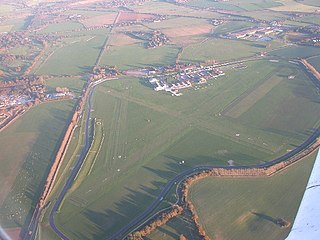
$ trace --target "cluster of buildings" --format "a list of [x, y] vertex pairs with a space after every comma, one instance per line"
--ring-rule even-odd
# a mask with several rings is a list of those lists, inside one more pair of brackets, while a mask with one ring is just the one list
[[2, 81], [0, 84], [0, 130], [8, 125], [15, 119], [26, 111], [30, 107], [41, 102], [73, 98], [75, 96], [66, 88], [56, 88], [56, 90], [48, 92], [45, 87], [43, 77], [31, 76], [23, 76], [23, 77], [8, 81]]
[[156, 31], [149, 32], [143, 31], [131, 31], [126, 33], [127, 35], [131, 37], [140, 39], [147, 42], [145, 46], [148, 48], [153, 48], [158, 47], [163, 45], [169, 41], [169, 38], [164, 34], [160, 31], [156, 30]]
[[19, 105], [25, 105], [30, 103], [34, 101], [34, 99], [28, 95], [18, 94], [20, 95], [0, 95], [0, 109], [5, 109], [9, 107], [13, 107]]
[[259, 40], [263, 40], [267, 41], [268, 40], [272, 40], [271, 36], [273, 36], [278, 35], [278, 34], [283, 32], [283, 29], [274, 26], [271, 26], [267, 27], [256, 27], [243, 30], [230, 33], [224, 36], [223, 37], [231, 39], [240, 39]]
[[115, 77], [121, 74], [121, 71], [119, 70], [114, 66], [101, 66], [103, 67], [98, 66], [93, 69], [93, 72], [90, 78], [90, 80], [91, 82], [102, 79], [106, 78], [110, 78]]
[[[212, 65], [205, 66], [197, 65], [188, 65], [178, 71], [174, 72], [162, 72], [164, 73], [148, 77], [149, 83], [153, 85], [155, 91], [163, 91], [170, 92], [174, 96], [180, 96], [183, 94], [178, 91], [187, 88], [191, 88], [195, 84], [206, 84], [208, 79], [216, 78], [226, 74], [222, 70], [218, 69]], [[175, 81], [169, 81], [173, 79]]]

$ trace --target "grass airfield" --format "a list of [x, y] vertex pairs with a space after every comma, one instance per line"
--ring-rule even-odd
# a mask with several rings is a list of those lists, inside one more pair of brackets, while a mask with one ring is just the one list
[[[313, 11], [317, 3], [312, 0], [296, 3], [290, 0], [274, 1], [232, 0], [228, 2], [216, 2], [201, 0], [178, 5], [168, 2], [154, 1], [128, 6], [125, 11], [166, 15], [167, 19], [157, 22], [147, 22], [109, 28], [102, 25], [114, 21], [117, 12], [124, 8], [94, 10], [85, 6], [64, 9], [63, 15], [82, 15], [83, 19], [59, 23], [51, 22], [40, 24], [35, 34], [43, 34], [60, 38], [56, 44], [51, 44], [33, 70], [33, 74], [51, 76], [47, 81], [48, 88], [67, 87], [79, 95], [92, 68], [101, 53], [100, 65], [114, 65], [121, 70], [125, 70], [173, 64], [177, 61], [178, 53], [183, 49], [179, 62], [229, 61], [249, 57], [258, 57], [261, 52], [268, 52], [267, 58], [246, 62], [244, 68], [224, 67], [226, 75], [209, 81], [207, 85], [183, 90], [183, 96], [176, 98], [162, 92], [154, 92], [146, 80], [125, 76], [118, 80], [105, 82], [94, 91], [92, 116], [100, 121], [102, 127], [94, 128], [97, 139], [93, 144], [94, 149], [82, 168], [84, 172], [79, 174], [56, 216], [56, 223], [70, 239], [101, 239], [110, 236], [149, 205], [169, 180], [181, 171], [200, 165], [228, 165], [231, 159], [235, 165], [262, 163], [275, 158], [302, 143], [320, 123], [319, 94], [300, 66], [287, 62], [293, 58], [306, 57], [318, 68], [319, 47], [287, 46], [282, 36], [271, 43], [221, 39], [220, 34], [256, 26], [247, 19], [285, 21], [285, 26], [307, 25], [313, 22], [313, 15], [291, 21], [291, 12], [303, 4], [302, 10], [307, 13]], [[1, 224], [8, 228], [23, 225], [36, 202], [45, 177], [73, 108], [75, 101], [41, 105], [32, 109], [0, 135], [1, 162], [9, 163], [4, 168], [0, 167], [0, 182], [4, 184], [4, 179], [11, 173], [13, 185], [7, 185], [8, 192], [1, 207]], [[243, 192], [247, 191], [243, 185], [255, 187], [253, 180], [233, 181], [207, 179], [192, 188], [192, 199], [199, 207], [200, 218], [206, 219], [206, 214], [216, 210], [216, 205], [208, 206], [204, 192], [224, 186], [230, 190], [230, 199], [238, 188]], [[312, 164], [312, 159], [298, 164], [288, 171], [271, 179], [258, 179], [258, 186], [270, 187], [272, 196], [256, 191], [255, 193], [273, 201], [285, 186], [296, 179], [292, 176], [302, 175], [306, 179]], [[272, 225], [249, 215], [239, 226], [225, 224], [231, 220], [226, 218], [219, 234], [231, 239], [236, 234], [244, 234], [244, 239], [254, 239], [253, 235], [262, 234], [273, 230]], [[50, 198], [52, 202], [61, 188], [83, 144], [83, 121], [76, 130], [62, 166], [58, 181]], [[130, 38], [126, 33], [130, 31], [149, 31], [160, 30], [170, 38], [169, 44], [153, 49], [145, 49], [146, 41]], [[148, 239], [175, 239], [190, 228], [184, 224], [188, 216], [182, 216], [151, 234]], [[28, 18], [23, 15], [17, 19], [4, 19], [0, 26], [0, 31], [24, 30], [28, 25]], [[294, 216], [303, 188], [303, 181], [290, 188], [292, 200], [295, 204], [282, 213], [290, 219]], [[57, 239], [47, 223], [50, 204], [41, 220], [37, 239]], [[270, 215], [275, 216], [269, 202], [265, 200], [258, 201], [260, 196], [256, 195], [249, 204], [257, 203], [257, 211], [271, 211]], [[40, 53], [40, 45], [35, 48], [18, 48], [9, 52], [16, 55], [28, 55], [30, 51]], [[208, 222], [202, 221], [212, 237], [218, 233], [211, 225], [214, 219], [208, 218]], [[12, 201], [12, 196], [20, 196], [26, 189], [29, 194], [22, 204]], [[12, 12], [12, 5], [2, 5], [0, 16]], [[274, 233], [274, 239], [283, 238], [288, 231], [276, 229]], [[11, 68], [21, 65], [24, 70], [31, 62], [12, 62]], [[223, 23], [216, 27], [211, 23], [211, 19], [222, 19]], [[13, 143], [19, 151], [12, 147], [6, 148], [5, 142]], [[280, 186], [274, 192], [268, 181]], [[202, 202], [211, 211], [205, 212], [201, 206]], [[110, 45], [101, 52], [105, 41]], [[25, 210], [23, 214], [16, 215], [20, 208]], [[223, 233], [233, 228], [228, 236]], [[218, 11], [212, 11], [206, 7], [213, 7]], [[278, 210], [285, 203], [277, 204]], [[242, 195], [241, 202], [248, 196]], [[263, 225], [263, 231], [256, 230]], [[218, 201], [226, 201], [213, 196]], [[294, 74], [294, 79], [287, 78]], [[8, 214], [15, 214], [9, 219]], [[26, 177], [31, 180], [23, 182]]]
[[[90, 175], [86, 177], [76, 189], [70, 192], [56, 217], [58, 226], [72, 239], [83, 238], [100, 238], [109, 236], [144, 209], [155, 198], [167, 181], [181, 171], [199, 165], [228, 165], [228, 160], [233, 160], [235, 165], [260, 163], [274, 158], [301, 143], [308, 135], [314, 126], [319, 125], [318, 118], [319, 106], [313, 101], [319, 97], [312, 84], [297, 66], [284, 62], [275, 63], [263, 60], [250, 63], [246, 69], [238, 70], [230, 69], [227, 75], [212, 81], [213, 85], [197, 90], [191, 89], [185, 91], [183, 97], [175, 98], [168, 95], [152, 91], [146, 86], [142, 85], [139, 79], [127, 78], [106, 83], [99, 87], [94, 96], [94, 116], [103, 121], [105, 140]], [[245, 107], [237, 117], [219, 114], [231, 104], [237, 102], [237, 109], [241, 109], [242, 101], [252, 101], [249, 108]], [[290, 118], [295, 119], [284, 127], [283, 124], [287, 123], [286, 114], [278, 115], [281, 109], [290, 109]], [[291, 108], [290, 104], [303, 105], [308, 118], [299, 118], [302, 108]], [[273, 78], [279, 78], [271, 87], [264, 84]], [[287, 80], [290, 74], [296, 74], [295, 80]], [[271, 107], [265, 114], [259, 110], [267, 107]], [[273, 101], [278, 101], [283, 103], [275, 108]], [[249, 73], [260, 77], [247, 78]], [[252, 98], [253, 92], [259, 96]], [[283, 117], [272, 119], [275, 115]], [[238, 100], [238, 96], [246, 95]], [[280, 97], [288, 101], [279, 100]], [[225, 96], [219, 97], [219, 93]]]

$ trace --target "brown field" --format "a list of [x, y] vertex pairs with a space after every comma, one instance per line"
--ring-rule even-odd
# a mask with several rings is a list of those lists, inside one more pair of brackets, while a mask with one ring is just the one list
[[163, 33], [170, 37], [174, 37], [189, 36], [198, 35], [208, 33], [210, 33], [212, 29], [212, 25], [208, 24], [201, 24], [203, 25], [192, 26], [188, 26], [175, 28], [163, 29]]
[[123, 33], [116, 33], [111, 36], [109, 41], [109, 45], [114, 46], [121, 46], [133, 44], [139, 41], [140, 40], [134, 39]]
[[121, 23], [131, 21], [141, 21], [147, 19], [152, 19], [156, 17], [152, 14], [144, 14], [136, 13], [124, 12], [120, 12], [120, 15], [118, 19], [117, 23]]
[[[1, 140], [2, 143], [6, 143], [6, 151], [0, 153], [0, 161], [2, 168], [0, 172], [0, 187], [1, 191], [0, 198], [0, 205], [1, 205], [10, 191], [13, 184], [19, 172], [21, 165], [28, 155], [37, 137], [36, 134], [30, 133], [14, 133], [11, 135], [5, 135], [5, 131], [1, 133], [4, 135]], [[18, 162], [17, 159], [21, 159], [23, 161]], [[15, 161], [11, 161], [11, 159], [15, 159]], [[15, 140], [19, 139], [19, 141]], [[19, 149], [19, 151], [16, 150]]]
[[12, 240], [19, 240], [21, 239], [20, 234], [22, 229], [20, 228], [11, 228], [9, 229], [5, 229], [6, 232]]
[[117, 15], [117, 13], [108, 13], [110, 14], [106, 14], [89, 18], [87, 19], [85, 19], [81, 22], [87, 27], [94, 27], [106, 25], [112, 25]]

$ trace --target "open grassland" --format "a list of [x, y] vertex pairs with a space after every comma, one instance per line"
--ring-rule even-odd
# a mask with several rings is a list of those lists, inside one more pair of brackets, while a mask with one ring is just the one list
[[57, 87], [69, 88], [68, 89], [77, 96], [79, 96], [82, 92], [82, 90], [86, 82], [84, 79], [80, 78], [66, 78], [63, 77], [59, 78], [52, 78], [47, 80], [46, 83], [48, 90], [53, 90]]
[[191, 1], [187, 3], [186, 4], [190, 6], [194, 6], [198, 7], [203, 8], [213, 7], [220, 10], [237, 11], [251, 11], [258, 10], [275, 7], [280, 6], [282, 6], [282, 4], [276, 1], [270, 0], [233, 0], [225, 2], [217, 1], [202, 0], [198, 1]]
[[230, 3], [232, 3], [232, 4], [242, 8], [243, 9], [247, 11], [252, 11], [257, 10], [266, 9], [279, 6], [283, 6], [282, 5], [279, 1], [275, 0], [231, 0]]
[[[91, 145], [84, 161], [78, 174], [75, 179], [73, 184], [70, 190], [69, 191], [71, 192], [78, 188], [81, 183], [90, 175], [94, 166], [98, 156], [99, 156], [103, 143], [104, 139], [104, 135], [102, 123], [100, 120], [95, 119], [92, 124], [92, 133], [93, 131], [92, 141]], [[76, 201], [75, 204], [77, 203]]]
[[320, 5], [319, 1], [315, 0], [301, 0], [303, 1], [298, 1], [301, 3], [307, 5], [315, 6], [320, 7]]
[[103, 55], [100, 64], [103, 65], [116, 65], [119, 69], [124, 70], [139, 68], [155, 66], [174, 64], [178, 52], [178, 48], [171, 45], [167, 45], [151, 49], [147, 49], [141, 44], [134, 44], [136, 45], [120, 46], [113, 46], [108, 49]]
[[70, 118], [75, 101], [67, 101], [43, 104], [33, 108], [11, 126], [2, 132], [0, 140], [2, 148], [0, 157], [2, 165], [0, 179], [2, 192], [1, 196], [5, 198], [1, 202], [0, 214], [1, 218], [1, 225], [7, 227], [24, 226], [25, 222], [30, 216], [32, 209], [37, 201], [51, 163], [54, 158], [67, 124]]
[[309, 15], [299, 18], [296, 19], [296, 21], [302, 22], [308, 24], [318, 24], [319, 26], [320, 22], [320, 19], [317, 14], [309, 14]]
[[284, 5], [277, 7], [270, 8], [275, 11], [296, 12], [314, 12], [318, 10], [319, 10], [319, 8], [311, 5], [306, 5], [302, 2], [293, 0], [280, 0], [278, 1]]
[[315, 159], [315, 153], [313, 155], [292, 166], [286, 170], [274, 176], [267, 178], [242, 179], [230, 178], [217, 178], [209, 177], [194, 184], [190, 190], [190, 196], [200, 217], [200, 220], [209, 236], [215, 239], [226, 239], [231, 240], [235, 239], [239, 240], [268, 239], [273, 240], [284, 239], [291, 228], [281, 228], [274, 223], [274, 220], [279, 217], [289, 221], [292, 225]]
[[291, 17], [284, 12], [277, 12], [267, 9], [263, 9], [265, 10], [249, 11], [245, 12], [241, 12], [241, 16], [244, 16], [251, 17], [258, 20], [264, 20], [269, 21], [276, 20], [284, 20], [289, 18]]
[[36, 74], [61, 75], [77, 75], [86, 72], [91, 69], [94, 64], [106, 37], [101, 35], [94, 37], [89, 37], [77, 39], [69, 39], [67, 45], [55, 49], [53, 53], [49, 55], [48, 59], [42, 64]]
[[275, 55], [275, 56], [287, 59], [298, 58], [305, 58], [318, 55], [320, 54], [320, 49], [319, 47], [305, 46], [290, 46], [277, 50], [271, 52], [270, 55]]
[[[57, 222], [70, 238], [100, 238], [105, 235], [109, 235], [127, 222], [152, 201], [165, 183], [177, 173], [190, 167], [201, 164], [226, 164], [227, 159], [232, 158], [237, 162], [260, 162], [253, 156], [258, 156], [262, 159], [266, 159], [267, 154], [247, 147], [245, 145], [206, 133], [187, 126], [171, 116], [128, 101], [122, 98], [116, 98], [109, 95], [107, 89], [102, 88], [96, 95], [99, 101], [95, 103], [94, 112], [97, 117], [103, 119], [106, 130], [106, 139], [91, 173], [76, 190], [69, 194], [57, 217]], [[189, 158], [187, 160], [180, 149], [194, 149], [187, 153]], [[185, 159], [187, 163], [179, 164], [181, 159]], [[190, 136], [197, 138], [193, 142]], [[107, 107], [105, 102], [109, 103]]]
[[130, 6], [129, 8], [136, 12], [141, 13], [151, 13], [170, 16], [182, 16], [191, 17], [210, 18], [214, 18], [222, 15], [219, 14], [211, 11], [210, 11], [198, 9], [193, 9], [186, 7], [182, 6], [178, 6], [172, 3], [161, 1], [148, 1], [140, 5], [138, 5]]
[[201, 0], [197, 1], [190, 1], [186, 3], [186, 5], [203, 8], [213, 7], [217, 9], [222, 10], [239, 11], [244, 10], [244, 9], [238, 6], [231, 4], [228, 2], [217, 2], [206, 0]]
[[229, 33], [235, 31], [240, 31], [241, 29], [245, 29], [251, 27], [255, 26], [254, 25], [253, 23], [245, 21], [229, 21], [225, 23], [224, 23], [221, 25], [216, 27], [213, 31], [213, 33], [218, 35], [219, 34]]
[[263, 83], [255, 88], [238, 101], [236, 105], [235, 103], [225, 114], [226, 116], [230, 116], [231, 117], [236, 118], [240, 116], [249, 109], [262, 98], [275, 87], [284, 79], [278, 76], [272, 76], [272, 77], [263, 82]]
[[[282, 79], [277, 86], [273, 88], [262, 98], [257, 102], [247, 111], [240, 116], [239, 120], [248, 125], [254, 126], [276, 132], [282, 132], [283, 135], [296, 135], [305, 136], [309, 135], [313, 128], [320, 126], [320, 118], [319, 93], [313, 84], [299, 67], [291, 66], [288, 65], [281, 68], [281, 70], [275, 75]], [[296, 77], [290, 80], [286, 77], [291, 75]], [[239, 104], [238, 108], [242, 108]], [[300, 116], [308, 116], [307, 118]]]
[[80, 9], [73, 8], [75, 9], [71, 8], [70, 9], [66, 9], [65, 13], [71, 15], [80, 15], [86, 17], [92, 17], [96, 16], [103, 15], [110, 12], [111, 11], [105, 10], [100, 10], [87, 8], [78, 8]]
[[[56, 215], [56, 223], [70, 239], [94, 238], [99, 239], [109, 236], [128, 222], [149, 205], [159, 193], [167, 181], [182, 171], [200, 165], [229, 165], [231, 160], [234, 165], [259, 163], [273, 159], [306, 139], [305, 133], [314, 125], [319, 116], [318, 111], [312, 113], [307, 112], [298, 120], [304, 128], [301, 134], [287, 134], [291, 131], [295, 133], [295, 129], [288, 129], [284, 132], [271, 130], [263, 126], [247, 125], [233, 119], [217, 114], [249, 89], [254, 89], [258, 83], [263, 86], [264, 82], [271, 78], [270, 73], [275, 72], [277, 78], [277, 69], [282, 68], [283, 81], [288, 81], [287, 74], [295, 73], [296, 77], [292, 82], [299, 85], [299, 93], [296, 88], [279, 88], [285, 96], [311, 91], [311, 86], [295, 65], [292, 70], [287, 63], [271, 63], [267, 60], [247, 63], [248, 67], [242, 70], [234, 69], [226, 70], [227, 75], [212, 81], [213, 85], [209, 85], [198, 90], [191, 89], [185, 91], [183, 96], [176, 98], [166, 94], [153, 91], [143, 80], [128, 78], [107, 82], [97, 88], [93, 100], [93, 116], [101, 120], [104, 127], [105, 139], [90, 173], [77, 188], [69, 192], [60, 210]], [[260, 102], [270, 98], [268, 94], [280, 86], [281, 82], [266, 94], [263, 90], [258, 92], [264, 96], [253, 105], [248, 111], [252, 110]], [[304, 95], [305, 105], [319, 100], [318, 94], [306, 99]], [[270, 115], [281, 118], [278, 112], [269, 111]], [[288, 106], [288, 110], [299, 111]], [[297, 109], [305, 107], [297, 104]], [[269, 107], [276, 104], [272, 103]]]
[[317, 57], [313, 57], [306, 60], [318, 70], [316, 71], [319, 71], [320, 73], [320, 56], [315, 56]]
[[[191, 45], [184, 49], [181, 59], [181, 61], [186, 62], [203, 62], [209, 60], [224, 61], [233, 60], [246, 57], [253, 56], [259, 54], [268, 50], [266, 47], [266, 43], [258, 43], [240, 40], [218, 39], [206, 39], [208, 40], [197, 44]], [[281, 43], [274, 42], [271, 47], [277, 47]]]
[[44, 34], [56, 32], [62, 32], [75, 30], [84, 28], [83, 27], [83, 25], [77, 22], [69, 21], [67, 22], [57, 23], [53, 23], [49, 25], [40, 31], [40, 33], [44, 33]]
[[207, 21], [209, 20], [187, 17], [175, 17], [159, 22], [155, 22], [146, 24], [144, 25], [155, 30], [157, 29], [161, 29], [161, 31], [169, 37], [190, 36], [195, 35], [206, 34], [210, 33], [213, 27], [214, 26]]
[[87, 27], [91, 27], [107, 25], [113, 24], [114, 21], [118, 13], [114, 12], [110, 13], [107, 13], [103, 15], [94, 16], [86, 19], [82, 20], [82, 23]]

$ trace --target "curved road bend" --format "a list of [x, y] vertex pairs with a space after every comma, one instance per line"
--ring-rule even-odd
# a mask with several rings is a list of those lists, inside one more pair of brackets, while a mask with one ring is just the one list
[[[231, 166], [217, 166], [219, 165], [198, 166], [191, 169], [186, 170], [177, 175], [167, 183], [167, 184], [156, 199], [152, 203], [149, 207], [148, 207], [140, 214], [125, 226], [116, 233], [110, 237], [111, 240], [115, 240], [124, 238], [128, 234], [151, 214], [156, 208], [163, 200], [173, 186], [190, 175], [200, 172], [204, 170], [210, 170], [216, 168], [234, 169], [239, 168], [254, 168], [259, 167], [261, 168], [270, 166], [285, 160], [293, 156], [307, 147], [314, 142], [316, 138], [320, 135], [320, 128], [315, 130], [309, 138], [302, 144], [293, 150], [271, 161], [265, 163], [253, 165]], [[89, 149], [90, 145], [89, 138], [89, 121], [91, 113], [92, 103], [91, 104], [92, 99], [93, 91], [97, 85], [93, 85], [90, 91], [88, 98], [88, 113], [86, 118], [85, 133], [85, 144], [82, 150], [78, 160], [75, 165], [71, 172], [50, 213], [49, 218], [49, 222], [51, 227], [61, 239], [68, 240], [68, 237], [63, 234], [56, 226], [54, 220], [54, 216], [60, 205], [66, 193], [73, 182], [85, 158], [86, 154]]]
[[[234, 169], [249, 168], [262, 168], [271, 166], [288, 159], [303, 150], [314, 142], [320, 134], [320, 128], [317, 128], [307, 140], [293, 150], [271, 161], [260, 164], [251, 165], [229, 166], [220, 166], [216, 165], [200, 166], [184, 171], [177, 175], [167, 183], [167, 184], [163, 189], [157, 198], [153, 201], [151, 205], [147, 208], [140, 214], [108, 239], [114, 240], [118, 240], [122, 239], [138, 227], [141, 223], [147, 219], [156, 208], [158, 206], [159, 206], [172, 187], [174, 185], [178, 182], [181, 183], [183, 179], [184, 179], [191, 175], [195, 174], [204, 170], [210, 170], [216, 168]], [[177, 204], [181, 200], [181, 196], [177, 196]], [[179, 185], [176, 186], [179, 187]]]
[[83, 162], [90, 147], [89, 137], [89, 126], [91, 113], [92, 103], [92, 99], [93, 91], [97, 85], [95, 85], [89, 90], [88, 103], [88, 113], [85, 122], [85, 144], [81, 151], [80, 155], [78, 159], [70, 173], [70, 174], [57, 199], [55, 203], [54, 204], [49, 216], [49, 222], [51, 227], [60, 238], [64, 240], [68, 240], [68, 237], [63, 234], [57, 227], [55, 224], [54, 220], [54, 216], [60, 205], [65, 195], [72, 184], [77, 174], [80, 169]]

